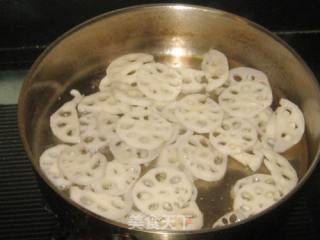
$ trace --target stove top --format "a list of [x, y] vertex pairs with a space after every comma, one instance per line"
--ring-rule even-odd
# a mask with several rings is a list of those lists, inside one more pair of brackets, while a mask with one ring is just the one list
[[[71, 228], [64, 226], [64, 222], [57, 217], [46, 204], [43, 199], [30, 163], [25, 154], [21, 143], [17, 126], [17, 99], [22, 80], [31, 64], [47, 45], [38, 45], [5, 50], [6, 58], [2, 55], [0, 61], [0, 239], [30, 240], [91, 239], [86, 232], [82, 232], [75, 226]], [[308, 187], [301, 192], [295, 201], [294, 206], [286, 221], [278, 228], [266, 235], [257, 236], [257, 240], [272, 239], [295, 240], [307, 240], [320, 239], [320, 187], [317, 192]], [[319, 30], [275, 31], [275, 33], [288, 43], [300, 54], [320, 80], [320, 28]], [[319, 170], [314, 178], [320, 180]], [[11, 69], [5, 71], [1, 69]]]

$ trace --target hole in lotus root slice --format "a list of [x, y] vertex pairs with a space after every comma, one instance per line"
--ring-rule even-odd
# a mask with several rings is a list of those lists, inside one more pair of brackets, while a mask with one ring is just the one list
[[159, 147], [165, 142], [169, 140], [172, 135], [172, 125], [160, 116], [154, 112], [146, 108], [136, 107], [130, 112], [121, 117], [117, 123], [116, 130], [121, 139], [129, 145], [141, 149], [145, 149], [150, 150], [155, 149]]
[[255, 172], [261, 167], [263, 160], [263, 154], [261, 148], [261, 143], [258, 143], [258, 140], [257, 142], [253, 148], [240, 153], [231, 155], [231, 157], [241, 163], [242, 165], [247, 166], [254, 172]]
[[57, 146], [51, 147], [47, 149], [41, 154], [39, 162], [40, 163], [40, 167], [43, 172], [53, 185], [55, 185], [58, 189], [63, 190], [65, 190], [69, 188], [71, 184], [71, 182], [64, 177], [60, 170], [58, 166], [58, 160], [60, 156], [61, 152], [70, 147], [69, 145], [62, 144], [58, 144]]
[[222, 154], [216, 150], [212, 147], [209, 141], [206, 137], [199, 135], [193, 135], [180, 144], [178, 148], [179, 150], [179, 157], [186, 167], [192, 174], [196, 178], [211, 182], [221, 180], [224, 176], [226, 172], [227, 166], [227, 156]]
[[118, 82], [116, 82], [112, 84], [112, 86], [113, 92], [115, 97], [122, 102], [129, 105], [141, 106], [143, 107], [151, 105], [152, 101], [145, 96], [137, 87], [135, 84], [129, 84]]
[[125, 217], [132, 209], [132, 202], [128, 199], [117, 196], [114, 196], [102, 193], [97, 193], [92, 191], [88, 189], [81, 189], [75, 186], [70, 188], [70, 198], [81, 206], [98, 215], [108, 219], [115, 220]]
[[111, 80], [110, 79], [107, 75], [101, 79], [99, 85], [99, 90], [102, 91], [110, 91]]
[[206, 79], [207, 79], [208, 83], [205, 89], [209, 92], [221, 86], [227, 81], [229, 72], [229, 68], [228, 61], [225, 55], [219, 51], [214, 49], [212, 49], [203, 56], [203, 60], [201, 64], [201, 69], [204, 71]]
[[261, 83], [265, 85], [269, 86], [269, 82], [267, 77], [266, 74], [259, 70], [247, 67], [236, 67], [238, 68], [234, 68], [229, 71], [229, 79], [231, 82], [231, 84], [234, 84], [246, 81], [257, 82]]
[[279, 189], [275, 186], [262, 182], [255, 182], [246, 185], [241, 188], [235, 195], [233, 206], [233, 210], [239, 210], [247, 217], [258, 213], [269, 207], [275, 203], [280, 200], [281, 196]]
[[234, 198], [235, 196], [239, 191], [241, 189], [246, 185], [251, 184], [257, 182], [263, 182], [267, 184], [269, 184], [273, 186], [277, 186], [276, 185], [275, 179], [271, 175], [267, 174], [263, 174], [257, 173], [238, 180], [232, 188], [231, 191], [231, 197]]
[[175, 99], [181, 91], [182, 82], [182, 78], [180, 74], [174, 69], [164, 64], [158, 63], [150, 63], [144, 65], [137, 71], [138, 87], [146, 96], [152, 99], [159, 101], [171, 101]]
[[275, 151], [280, 153], [284, 152], [300, 141], [304, 133], [305, 129], [305, 123], [303, 115], [301, 111], [298, 106], [286, 99], [280, 99], [280, 105], [275, 111], [273, 115], [266, 128], [266, 132], [264, 137], [264, 141]]
[[126, 164], [134, 165], [145, 164], [149, 163], [153, 160], [159, 155], [160, 151], [161, 150], [157, 149], [149, 150], [136, 148], [129, 145], [122, 140], [118, 137], [114, 137], [110, 144], [110, 150], [114, 157], [116, 161]]
[[79, 134], [79, 125], [78, 116], [77, 112], [76, 107], [82, 97], [78, 91], [72, 89], [71, 93], [74, 97], [72, 101], [67, 102], [60, 107], [56, 112], [51, 115], [50, 120], [50, 127], [54, 135], [60, 140], [67, 143], [79, 143], [80, 139]]
[[78, 111], [83, 114], [83, 113], [98, 112], [106, 112], [110, 114], [123, 114], [129, 111], [130, 111], [130, 106], [120, 101], [116, 98], [115, 98], [110, 89], [110, 91], [104, 90], [106, 91], [94, 93], [83, 98], [78, 105]]
[[107, 161], [106, 157], [100, 153], [96, 153], [92, 154], [87, 150], [79, 145], [75, 145], [69, 148], [68, 148], [61, 152], [60, 158], [58, 160], [58, 165], [61, 171], [66, 178], [70, 181], [75, 184], [82, 185], [87, 185], [92, 183], [97, 180], [102, 178], [104, 174]]
[[201, 91], [206, 87], [207, 82], [208, 81], [204, 80], [204, 75], [205, 75], [203, 71], [198, 70], [190, 68], [180, 68], [176, 70], [180, 73], [180, 74], [182, 77], [182, 93], [188, 94], [193, 93], [197, 93]]
[[[141, 211], [146, 214], [154, 216], [158, 216], [171, 215], [175, 213], [178, 207], [181, 207], [191, 199], [193, 192], [192, 185], [184, 173], [175, 169], [166, 167], [157, 167], [150, 170], [136, 182], [132, 192], [132, 195], [135, 206]], [[148, 197], [142, 197], [142, 195], [146, 195], [147, 193]]]
[[221, 93], [218, 99], [220, 105], [226, 112], [232, 116], [236, 117], [247, 118], [251, 118], [271, 105], [272, 101], [272, 91], [269, 85], [266, 85], [259, 82], [245, 81], [232, 85]]
[[81, 145], [85, 146], [85, 148], [92, 152], [95, 152], [109, 145], [110, 142], [114, 135], [113, 131], [115, 127], [115, 124], [119, 118], [117, 115], [113, 115], [105, 112], [96, 112], [83, 115], [79, 118], [80, 126], [80, 133]]
[[214, 130], [210, 133], [210, 141], [215, 148], [221, 152], [225, 154], [230, 155], [237, 154], [245, 151], [253, 147], [257, 140], [257, 133], [255, 127], [248, 121], [244, 119], [231, 117], [229, 118], [225, 118], [222, 122], [221, 127]]
[[283, 194], [286, 194], [295, 187], [298, 181], [298, 177], [296, 172], [295, 170], [286, 158], [277, 153], [270, 149], [265, 149], [263, 150], [264, 158], [264, 164], [270, 172]]
[[181, 124], [182, 124], [187, 128], [195, 132], [200, 133], [206, 133], [216, 128], [220, 125], [223, 118], [223, 111], [217, 103], [207, 96], [200, 94], [192, 94], [185, 97], [178, 102], [177, 107], [175, 113], [177, 117]]
[[107, 75], [111, 80], [113, 82], [121, 82], [129, 84], [134, 84], [137, 80], [137, 72], [139, 68], [145, 64], [153, 62], [154, 60], [153, 56], [148, 54], [142, 53], [133, 53], [125, 55], [124, 55], [117, 58], [111, 62], [107, 68], [106, 73], [107, 71]]
[[227, 213], [221, 217], [214, 223], [212, 227], [214, 228], [221, 227], [235, 223], [243, 220], [247, 218], [246, 217], [240, 210], [236, 210]]
[[124, 194], [130, 190], [133, 185], [137, 180], [140, 176], [141, 168], [139, 165], [127, 165], [114, 161], [108, 163], [105, 172], [104, 177], [91, 184], [91, 186], [95, 192], [100, 193], [104, 193], [112, 195], [117, 196]]

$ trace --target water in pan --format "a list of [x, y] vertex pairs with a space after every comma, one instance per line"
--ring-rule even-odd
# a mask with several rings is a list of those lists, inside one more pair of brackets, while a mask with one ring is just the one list
[[[253, 172], [236, 161], [230, 158], [229, 157], [227, 173], [221, 181], [215, 182], [207, 182], [200, 180], [196, 180], [195, 184], [198, 189], [198, 193], [197, 202], [200, 209], [204, 214], [204, 224], [203, 228], [211, 228], [213, 223], [220, 217], [232, 209], [232, 199], [230, 195], [231, 188], [237, 180], [252, 174]], [[283, 154], [290, 162], [296, 170], [298, 175], [299, 179], [303, 176], [309, 165], [308, 158], [307, 143], [305, 135], [300, 142]], [[36, 155], [40, 155], [42, 151], [52, 145], [57, 143], [57, 141], [52, 135], [48, 124], [49, 122], [49, 117], [66, 99], [62, 98], [55, 102], [43, 116], [41, 123], [41, 127], [37, 129], [38, 131], [36, 135], [43, 140], [41, 145], [37, 145]], [[87, 94], [98, 91], [97, 87], [100, 80], [105, 74], [105, 68], [98, 68], [98, 69], [89, 73], [84, 75], [81, 79], [75, 81], [71, 88], [79, 89], [81, 93]], [[201, 57], [182, 57], [162, 56], [155, 59], [160, 62], [165, 62], [175, 67], [181, 67], [181, 66], [198, 68], [200, 67]], [[286, 97], [278, 90], [273, 88], [274, 97], [276, 104], [280, 97]], [[244, 65], [233, 59], [228, 59], [230, 67], [231, 68]], [[143, 168], [142, 173], [143, 174], [148, 170], [153, 167], [153, 163], [148, 166]], [[265, 167], [261, 167], [257, 173], [269, 173]], [[112, 156], [108, 150], [106, 152], [107, 157], [111, 160]], [[70, 89], [66, 89], [64, 96], [68, 96]]]

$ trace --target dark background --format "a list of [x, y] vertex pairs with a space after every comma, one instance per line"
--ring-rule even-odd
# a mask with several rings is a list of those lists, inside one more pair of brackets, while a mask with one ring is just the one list
[[[209, 6], [225, 10], [240, 15], [258, 23], [279, 35], [295, 48], [306, 58], [314, 58], [315, 52], [320, 49], [316, 43], [319, 38], [320, 28], [320, 19], [319, 15], [320, 1], [316, 0], [311, 1], [277, 0], [223, 0], [173, 1], [154, 1], [133, 0], [129, 1], [119, 0], [0, 0], [0, 69], [23, 68], [29, 67], [30, 65], [44, 48], [60, 35], [74, 26], [90, 18], [108, 11], [137, 4], [167, 2], [188, 3]], [[300, 35], [310, 34], [310, 40], [301, 40]]]

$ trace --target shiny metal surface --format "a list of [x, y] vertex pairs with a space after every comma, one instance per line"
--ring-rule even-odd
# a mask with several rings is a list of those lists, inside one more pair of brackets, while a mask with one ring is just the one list
[[[299, 105], [304, 113], [307, 127], [305, 143], [301, 147], [308, 146], [303, 151], [306, 171], [302, 171], [299, 185], [295, 191], [305, 182], [314, 169], [318, 161], [320, 136], [320, 93], [318, 84], [313, 74], [298, 55], [279, 39], [264, 29], [249, 21], [234, 15], [214, 9], [188, 5], [146, 5], [120, 10], [102, 15], [83, 24], [66, 33], [52, 44], [38, 59], [34, 64], [23, 84], [19, 102], [19, 125], [21, 137], [28, 156], [39, 174], [66, 202], [80, 209], [88, 215], [105, 223], [120, 227], [121, 231], [129, 231], [125, 227], [112, 221], [100, 218], [71, 202], [65, 194], [61, 194], [43, 175], [39, 169], [38, 159], [42, 151], [54, 142], [49, 126], [49, 117], [61, 104], [70, 98], [69, 91], [75, 87], [85, 94], [96, 91], [97, 83], [105, 73], [105, 69], [112, 59], [123, 54], [134, 52], [146, 52], [155, 55], [157, 59], [166, 61], [178, 66], [183, 65], [198, 66], [202, 54], [214, 47], [225, 53], [235, 67], [240, 64], [257, 68], [265, 72], [268, 76], [277, 97], [285, 96]], [[138, 239], [193, 239], [204, 234], [209, 234], [221, 231], [209, 229], [189, 232], [130, 231]], [[266, 211], [228, 228], [240, 227], [253, 221], [276, 208], [292, 196], [293, 192]], [[210, 202], [203, 202], [203, 206], [206, 210], [210, 209]]]

